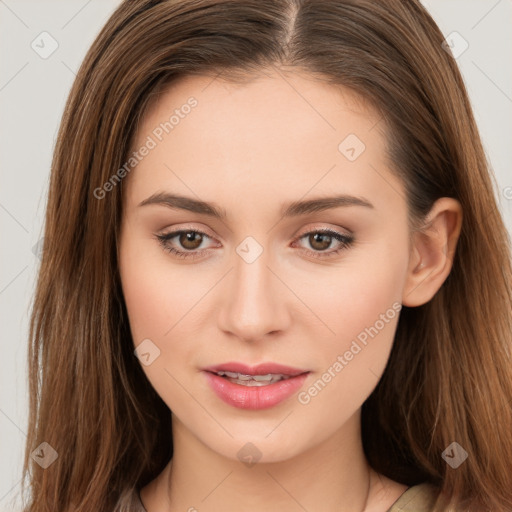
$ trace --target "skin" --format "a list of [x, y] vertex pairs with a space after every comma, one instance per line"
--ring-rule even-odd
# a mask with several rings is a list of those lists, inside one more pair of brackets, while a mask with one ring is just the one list
[[[311, 371], [300, 391], [308, 390], [366, 328], [372, 326], [394, 303], [415, 307], [430, 300], [449, 274], [462, 217], [459, 203], [445, 197], [435, 203], [423, 232], [410, 233], [403, 183], [391, 172], [385, 149], [385, 128], [380, 116], [354, 94], [293, 70], [286, 72], [274, 68], [241, 85], [205, 76], [188, 77], [166, 89], [153, 103], [140, 124], [133, 146], [138, 149], [155, 128], [193, 95], [199, 104], [158, 143], [123, 182], [123, 218], [118, 251], [121, 277], [135, 347], [148, 337], [161, 352], [144, 370], [154, 388], [173, 412], [174, 456], [161, 474], [140, 492], [147, 512], [198, 510], [202, 512], [310, 510], [326, 512], [385, 512], [407, 488], [371, 470], [363, 453], [360, 428], [360, 407], [379, 381], [388, 360], [399, 315], [390, 320], [308, 404], [300, 404], [296, 395], [269, 409], [258, 411], [237, 409], [221, 401], [208, 386], [201, 368], [233, 360], [253, 364], [276, 362]], [[365, 198], [373, 207], [349, 205], [289, 218], [281, 216], [284, 203], [342, 194]], [[159, 204], [139, 204], [157, 192], [171, 192], [214, 203], [228, 214], [224, 220]], [[182, 229], [205, 231], [202, 243], [182, 245], [177, 237], [167, 244], [180, 250], [208, 250], [196, 259], [180, 259], [166, 251], [155, 235]], [[340, 248], [334, 237], [326, 250], [305, 234], [325, 227], [354, 237], [354, 243], [328, 258], [314, 257]], [[351, 163], [337, 148], [348, 134], [356, 134], [367, 148]], [[263, 247], [263, 254], [249, 264], [235, 250], [250, 235]], [[262, 458], [250, 468], [238, 459], [237, 452], [249, 442], [257, 447]]]

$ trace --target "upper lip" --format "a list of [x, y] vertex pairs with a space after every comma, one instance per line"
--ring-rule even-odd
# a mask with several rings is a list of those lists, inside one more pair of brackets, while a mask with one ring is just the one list
[[225, 371], [247, 375], [257, 375], [278, 374], [293, 377], [310, 371], [270, 362], [260, 364], [253, 366], [238, 362], [227, 362], [205, 368], [202, 370], [210, 372], [217, 373], [221, 371]]

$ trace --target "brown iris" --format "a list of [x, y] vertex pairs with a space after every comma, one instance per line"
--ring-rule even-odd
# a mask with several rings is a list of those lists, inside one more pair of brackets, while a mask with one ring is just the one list
[[332, 236], [324, 233], [313, 233], [315, 234], [310, 234], [308, 238], [311, 245], [314, 249], [321, 251], [329, 248], [331, 244], [332, 240]]
[[191, 231], [186, 232], [182, 232], [179, 236], [179, 241], [182, 246], [186, 249], [195, 250], [200, 246], [203, 239], [203, 235], [199, 233]]

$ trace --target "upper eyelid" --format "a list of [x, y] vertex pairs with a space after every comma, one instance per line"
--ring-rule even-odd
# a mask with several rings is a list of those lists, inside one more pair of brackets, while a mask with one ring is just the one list
[[202, 234], [207, 236], [212, 239], [216, 239], [216, 237], [208, 233], [208, 231], [202, 228], [190, 227], [186, 226], [175, 229], [170, 229], [168, 230], [165, 228], [157, 232], [157, 236], [165, 236], [176, 235], [185, 232], [194, 232]]

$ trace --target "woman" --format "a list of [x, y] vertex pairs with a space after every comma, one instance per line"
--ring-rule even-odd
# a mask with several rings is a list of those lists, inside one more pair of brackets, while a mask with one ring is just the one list
[[[463, 82], [452, 57], [442, 47], [443, 36], [423, 7], [413, 0], [371, 1], [140, 0], [122, 2], [96, 39], [79, 72], [66, 106], [53, 162], [43, 255], [31, 326], [30, 367], [31, 411], [24, 470], [32, 493], [26, 511], [59, 510], [177, 511], [182, 510], [438, 511], [447, 510], [512, 510], [512, 461], [511, 273], [509, 240], [494, 197], [492, 182]], [[45, 465], [30, 456], [37, 446]]]

